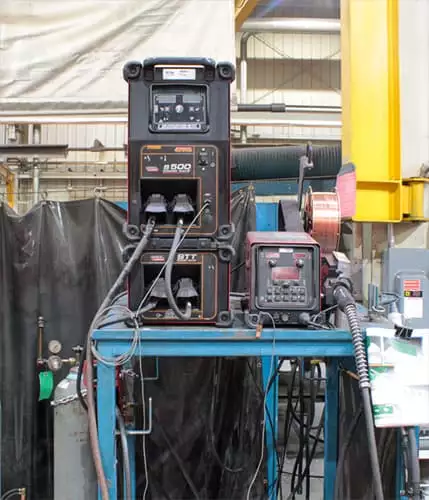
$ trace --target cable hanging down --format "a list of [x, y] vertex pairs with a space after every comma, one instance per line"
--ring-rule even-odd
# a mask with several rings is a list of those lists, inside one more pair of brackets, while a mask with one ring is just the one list
[[186, 311], [182, 312], [179, 308], [174, 297], [172, 287], [172, 272], [176, 254], [182, 234], [183, 230], [183, 220], [180, 219], [177, 224], [172, 246], [168, 256], [165, 271], [165, 282], [167, 298], [170, 307], [176, 316], [177, 317], [185, 321], [190, 319], [192, 314], [192, 304], [189, 302], [187, 302], [186, 307]]
[[95, 328], [100, 316], [103, 312], [111, 303], [113, 299], [125, 282], [132, 269], [139, 259], [148, 243], [155, 226], [155, 222], [151, 219], [145, 227], [142, 239], [139, 242], [130, 258], [106, 296], [96, 313], [88, 331], [86, 350], [87, 399], [87, 403], [89, 426], [89, 430], [91, 449], [98, 481], [100, 488], [102, 500], [109, 500], [109, 489], [102, 463], [99, 443], [95, 402], [94, 386], [93, 381], [94, 381], [92, 349], [92, 332]]
[[348, 280], [340, 279], [334, 286], [333, 294], [339, 309], [343, 311], [346, 316], [351, 334], [354, 351], [356, 367], [358, 375], [366, 426], [369, 452], [375, 492], [375, 496], [376, 500], [384, 500], [383, 486], [378, 455], [372, 411], [371, 394], [371, 387], [364, 336], [360, 324], [357, 312], [355, 301], [351, 293], [351, 285]]

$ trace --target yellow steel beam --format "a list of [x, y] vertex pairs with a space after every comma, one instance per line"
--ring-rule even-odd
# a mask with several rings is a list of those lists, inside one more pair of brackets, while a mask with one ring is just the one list
[[400, 113], [398, 43], [398, 0], [341, 0], [342, 73], [343, 133], [343, 163], [352, 162], [356, 167], [357, 191], [355, 220], [362, 222], [398, 222], [402, 220], [402, 181], [400, 155]]
[[252, 13], [260, 0], [235, 0], [235, 28], [236, 32], [240, 31], [243, 24], [246, 20]]
[[7, 202], [9, 206], [14, 207], [15, 199], [14, 187], [14, 183], [15, 175], [7, 168], [1, 164], [0, 165], [0, 177], [3, 177], [5, 179], [6, 187]]

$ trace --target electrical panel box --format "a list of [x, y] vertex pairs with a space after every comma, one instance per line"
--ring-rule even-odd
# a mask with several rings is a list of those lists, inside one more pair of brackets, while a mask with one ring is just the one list
[[[192, 306], [192, 314], [186, 324], [207, 324], [223, 326], [228, 326], [231, 321], [231, 315], [229, 311], [229, 265], [219, 258], [219, 252], [183, 252], [179, 251], [176, 255], [172, 274], [171, 287], [178, 307], [183, 310], [186, 302], [190, 302]], [[173, 324], [184, 324], [183, 320], [177, 318], [169, 306], [165, 286], [165, 280], [163, 276], [158, 278], [159, 273], [168, 260], [169, 251], [148, 251], [143, 254], [140, 262], [140, 266], [136, 265], [137, 269], [130, 283], [132, 303], [131, 301], [131, 310], [139, 310], [140, 300], [147, 295], [146, 305], [152, 303], [154, 307], [143, 315], [143, 323], [147, 325]]]
[[388, 248], [384, 253], [382, 260], [382, 292], [395, 293], [398, 298], [397, 306], [399, 312], [403, 315], [405, 326], [415, 329], [429, 327], [429, 305], [428, 301], [429, 295], [429, 249]]
[[301, 324], [300, 316], [302, 313], [315, 314], [320, 311], [320, 249], [318, 243], [306, 233], [278, 232], [251, 232], [247, 234], [246, 253], [247, 281], [247, 290], [250, 314], [259, 315], [262, 311], [270, 314], [277, 325]]

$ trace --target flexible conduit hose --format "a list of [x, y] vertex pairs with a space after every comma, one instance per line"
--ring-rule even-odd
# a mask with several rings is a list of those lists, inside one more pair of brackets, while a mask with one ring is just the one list
[[182, 219], [178, 221], [172, 245], [167, 261], [165, 272], [165, 283], [167, 299], [170, 306], [175, 315], [179, 318], [183, 320], [190, 320], [192, 313], [192, 304], [189, 302], [187, 302], [186, 307], [186, 311], [182, 312], [179, 308], [176, 302], [173, 294], [172, 285], [172, 272], [176, 254], [182, 234], [183, 223]]
[[120, 289], [134, 266], [137, 262], [148, 243], [151, 235], [155, 226], [153, 221], [149, 221], [145, 228], [143, 236], [137, 245], [127, 264], [125, 265], [117, 279], [107, 294], [94, 317], [89, 329], [87, 338], [86, 351], [87, 402], [90, 442], [93, 459], [101, 494], [102, 500], [110, 500], [108, 483], [104, 472], [99, 444], [93, 380], [94, 379], [93, 366], [93, 361], [91, 345], [92, 344], [91, 335], [99, 316], [109, 305]]
[[368, 443], [376, 500], [384, 500], [384, 495], [376, 442], [372, 411], [371, 396], [370, 392], [371, 388], [364, 337], [361, 329], [356, 307], [355, 303], [350, 303], [344, 306], [344, 312], [348, 321], [351, 334], [355, 357], [356, 368], [359, 379], [359, 386], [361, 391], [362, 401], [366, 425]]
[[421, 500], [420, 483], [421, 482], [420, 475], [420, 468], [416, 430], [413, 426], [407, 429], [408, 444], [408, 448], [409, 464], [408, 463], [410, 477], [409, 482], [412, 488], [412, 497], [409, 497], [415, 500]]
[[[275, 179], [294, 179], [299, 177], [299, 172], [300, 158], [306, 154], [306, 146], [283, 146], [279, 147], [262, 147], [233, 149], [232, 154], [232, 160], [233, 164], [232, 173], [232, 181], [242, 181], [264, 180]], [[337, 145], [329, 146], [313, 146], [313, 159], [314, 167], [306, 172], [306, 178], [319, 177], [335, 177], [340, 169], [342, 164], [341, 157], [341, 146]]]

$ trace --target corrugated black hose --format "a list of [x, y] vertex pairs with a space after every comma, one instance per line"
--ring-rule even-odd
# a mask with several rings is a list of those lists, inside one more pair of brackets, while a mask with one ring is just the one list
[[340, 279], [336, 284], [333, 293], [339, 308], [345, 313], [350, 329], [354, 351], [356, 367], [358, 376], [366, 425], [369, 452], [376, 500], [384, 500], [383, 486], [378, 456], [372, 412], [371, 391], [367, 356], [364, 336], [362, 332], [356, 308], [356, 304], [351, 292], [352, 289], [350, 281]]

